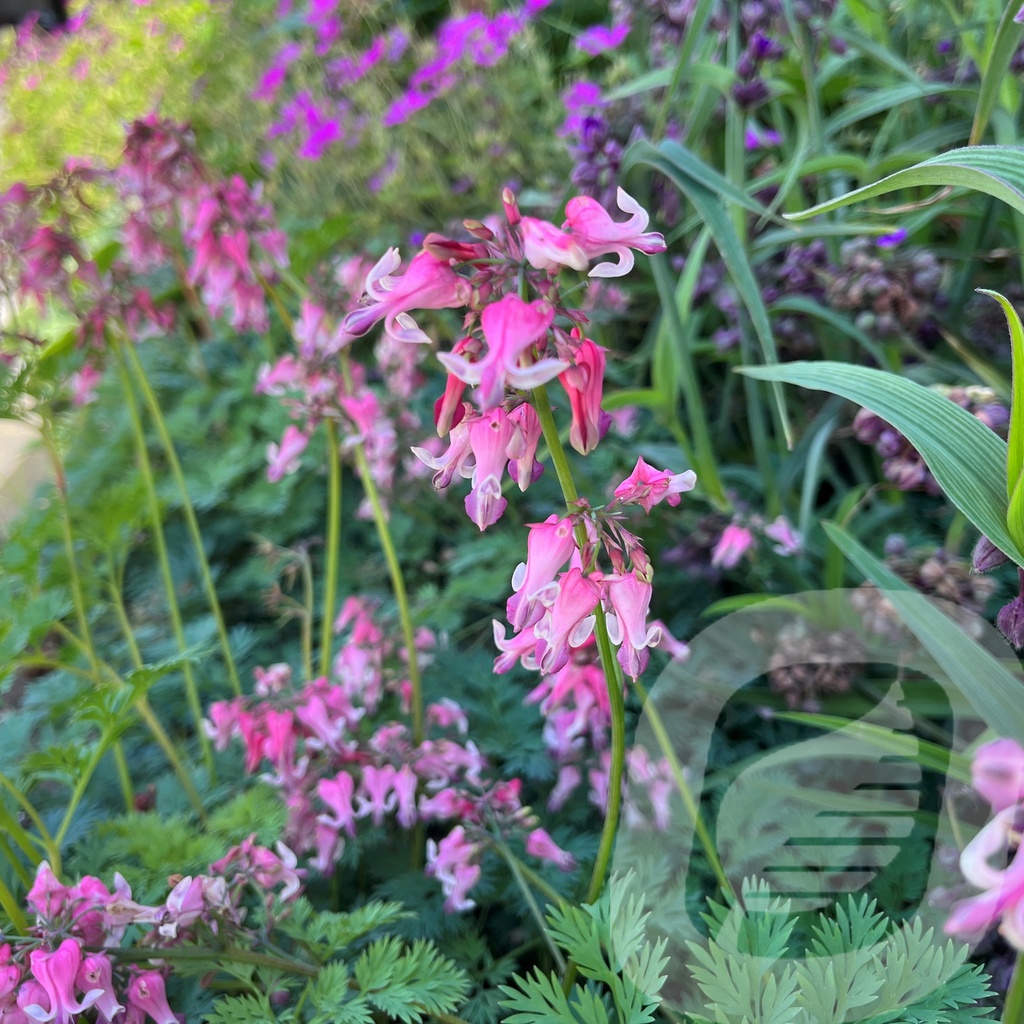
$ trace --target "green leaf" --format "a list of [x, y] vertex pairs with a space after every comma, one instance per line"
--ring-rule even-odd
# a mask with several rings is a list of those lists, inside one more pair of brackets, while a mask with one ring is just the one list
[[1007, 528], [1006, 443], [968, 412], [941, 395], [904, 378], [878, 370], [827, 361], [817, 362], [795, 362], [780, 366], [739, 368], [741, 372], [760, 379], [785, 382], [837, 394], [873, 411], [905, 435], [924, 458], [944, 494], [982, 532], [1019, 565], [1024, 566], [1024, 549], [1014, 541]]
[[982, 192], [1002, 200], [1018, 211], [1024, 212], [1024, 146], [967, 146], [937, 155], [886, 177], [875, 183], [855, 190], [802, 211], [783, 215], [788, 219], [798, 221], [840, 208], [862, 200], [889, 193], [898, 189], [921, 186], [962, 187]]
[[979, 91], [978, 101], [969, 139], [970, 145], [976, 145], [981, 139], [996, 104], [1012, 58], [1024, 34], [1024, 25], [1015, 21], [1015, 14], [1021, 9], [1020, 0], [1009, 0], [1000, 19], [984, 71]]
[[985, 289], [977, 289], [982, 294], [987, 295], [999, 302], [1003, 309], [1010, 333], [1012, 361], [1012, 380], [1014, 385], [1011, 390], [1011, 402], [1007, 464], [1007, 483], [1008, 499], [1012, 499], [1024, 466], [1024, 329], [1013, 305], [1000, 293]]
[[[778, 364], [778, 359], [771, 327], [760, 289], [746, 253], [721, 199], [728, 198], [755, 212], [764, 213], [764, 209], [727, 181], [719, 174], [688, 153], [685, 161], [679, 162], [677, 150], [686, 153], [678, 144], [665, 142], [656, 148], [644, 139], [629, 146], [623, 161], [623, 176], [634, 165], [647, 165], [669, 177], [680, 189], [694, 206], [708, 229], [746, 307], [759, 340], [766, 364]], [[792, 435], [784, 398], [776, 384], [773, 388], [779, 426], [789, 447]]]
[[900, 618], [982, 718], [1002, 735], [1024, 740], [1024, 682], [980, 644], [969, 638], [959, 625], [946, 616], [930, 601], [912, 589], [844, 530], [832, 523], [822, 523], [828, 536], [858, 570], [884, 592], [899, 614]]

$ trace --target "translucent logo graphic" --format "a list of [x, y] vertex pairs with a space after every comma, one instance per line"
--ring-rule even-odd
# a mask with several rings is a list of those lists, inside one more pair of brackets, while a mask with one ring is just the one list
[[[766, 601], [718, 620], [692, 640], [689, 659], [671, 664], [652, 688], [634, 740], [677, 779], [665, 824], [664, 794], [653, 793], [649, 778], [629, 778], [613, 866], [612, 913], [642, 903], [648, 948], [664, 955], [667, 976], [660, 995], [670, 1007], [704, 1017], [712, 1000], [721, 1020], [770, 1019], [769, 1002], [787, 1019], [851, 1022], [902, 1009], [959, 978], [969, 949], [942, 932], [950, 907], [943, 893], [970, 895], [957, 871], [957, 852], [983, 822], [988, 808], [968, 799], [977, 821], [951, 816], [953, 797], [966, 789], [964, 748], [988, 728], [1013, 736], [1012, 720], [1024, 701], [1017, 665], [1001, 636], [988, 623], [958, 607], [911, 593], [858, 590], [805, 593]], [[773, 693], [772, 708], [765, 707], [765, 686]]]

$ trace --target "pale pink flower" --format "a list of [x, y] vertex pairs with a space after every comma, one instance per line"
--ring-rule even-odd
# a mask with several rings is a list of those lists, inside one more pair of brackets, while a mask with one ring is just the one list
[[427, 858], [426, 873], [440, 882], [446, 898], [444, 906], [448, 912], [458, 912], [470, 909], [476, 905], [474, 901], [468, 898], [468, 892], [480, 878], [481, 868], [472, 862], [482, 848], [480, 844], [470, 842], [466, 839], [464, 827], [459, 825], [438, 843], [431, 839], [426, 840]]
[[734, 523], [727, 526], [712, 553], [711, 560], [711, 565], [729, 569], [734, 568], [754, 543], [754, 538], [751, 530]]
[[417, 807], [416, 794], [419, 780], [410, 766], [406, 763], [395, 774], [393, 780], [393, 794], [397, 803], [396, 819], [401, 826], [408, 829], [414, 825], [417, 819]]
[[1010, 847], [1019, 837], [1016, 828], [1019, 809], [1015, 804], [1000, 811], [963, 850], [959, 864], [966, 881], [986, 891], [955, 904], [945, 926], [946, 934], [980, 935], [1001, 919], [1000, 933], [1016, 949], [1024, 951], [1024, 859], [1018, 851], [1009, 865], [1000, 871], [989, 863], [995, 855], [1005, 863]]
[[617, 656], [625, 673], [634, 679], [638, 678], [646, 666], [649, 658], [648, 648], [657, 645], [661, 637], [660, 628], [655, 625], [648, 625], [647, 620], [652, 593], [652, 587], [650, 583], [640, 579], [634, 571], [622, 576], [606, 576], [609, 597], [614, 613], [608, 616], [608, 631], [612, 642], [620, 645]]
[[370, 271], [366, 279], [365, 290], [371, 301], [369, 305], [352, 312], [343, 321], [342, 328], [353, 336], [363, 335], [383, 317], [386, 333], [397, 340], [413, 343], [429, 343], [429, 338], [408, 314], [408, 310], [425, 309], [456, 308], [467, 304], [471, 296], [470, 284], [455, 274], [449, 263], [425, 251], [419, 253], [413, 258], [404, 274], [395, 275], [401, 264], [398, 248], [388, 250]]
[[763, 528], [763, 533], [770, 539], [776, 541], [773, 551], [780, 555], [787, 556], [801, 552], [802, 546], [802, 539], [799, 533], [795, 531], [785, 516], [779, 515], [774, 521]]
[[549, 797], [547, 805], [549, 810], [554, 811], [560, 810], [580, 784], [582, 777], [579, 768], [571, 764], [563, 766], [559, 772], [556, 784]]
[[271, 442], [267, 449], [268, 466], [267, 475], [268, 480], [273, 483], [279, 482], [284, 476], [294, 473], [300, 467], [300, 457], [308, 445], [309, 439], [300, 429], [293, 425], [289, 425], [285, 431], [280, 445]]
[[622, 504], [640, 504], [648, 514], [654, 506], [665, 500], [672, 506], [678, 506], [681, 500], [680, 494], [692, 490], [696, 482], [696, 475], [692, 470], [679, 474], [673, 474], [667, 470], [657, 471], [647, 464], [642, 457], [638, 457], [637, 463], [632, 473], [615, 488], [614, 495]]
[[438, 357], [447, 370], [467, 384], [480, 385], [475, 397], [482, 412], [487, 412], [497, 407], [504, 399], [507, 386], [526, 390], [547, 382], [559, 374], [567, 365], [564, 361], [552, 358], [527, 359], [528, 351], [544, 337], [553, 320], [553, 308], [545, 302], [526, 302], [515, 295], [510, 294], [484, 308], [480, 322], [487, 345], [484, 355], [471, 362], [463, 354], [441, 353]]
[[426, 711], [427, 722], [442, 728], [455, 728], [462, 736], [466, 735], [468, 728], [468, 720], [465, 712], [457, 702], [450, 698], [444, 697], [439, 702], [428, 704]]
[[501, 653], [495, 660], [493, 669], [496, 674], [502, 674], [511, 670], [518, 661], [526, 670], [534, 670], [538, 668], [536, 657], [542, 642], [536, 637], [533, 626], [525, 628], [506, 640], [504, 626], [496, 620], [492, 620], [493, 633], [495, 645]]
[[557, 272], [565, 266], [580, 271], [586, 270], [588, 263], [588, 256], [574, 236], [558, 228], [549, 222], [525, 216], [521, 220], [520, 226], [522, 234], [524, 255], [528, 263], [536, 269]]
[[617, 188], [617, 201], [619, 208], [631, 216], [624, 222], [615, 222], [604, 208], [594, 199], [586, 196], [573, 197], [566, 206], [566, 220], [563, 227], [569, 228], [580, 249], [592, 260], [608, 253], [618, 256], [618, 263], [602, 262], [590, 270], [590, 277], [617, 277], [626, 275], [634, 266], [633, 248], [648, 254], [665, 252], [666, 246], [663, 234], [646, 231], [650, 217], [637, 202], [622, 189]]
[[[559, 381], [565, 390], [570, 402], [571, 412], [571, 422], [569, 438], [571, 446], [582, 455], [586, 455], [596, 447], [601, 437], [601, 406], [606, 359], [602, 348], [589, 339], [584, 338], [573, 355], [573, 364], [559, 374]], [[579, 330], [574, 330], [574, 336], [579, 337]]]
[[542, 523], [528, 524], [527, 560], [519, 564], [513, 574], [511, 583], [514, 593], [507, 601], [506, 610], [509, 623], [517, 631], [534, 624], [543, 616], [545, 608], [541, 601], [542, 595], [557, 592], [556, 574], [577, 549], [571, 520], [552, 514]]
[[991, 805], [994, 811], [999, 812], [1024, 800], [1024, 750], [1017, 741], [1009, 738], [1001, 738], [985, 744], [978, 749], [972, 763], [972, 785]]
[[468, 427], [469, 441], [475, 460], [471, 483], [471, 490], [465, 501], [465, 507], [468, 515], [481, 531], [498, 521], [507, 506], [507, 500], [501, 496], [501, 483], [508, 461], [507, 450], [516, 430], [503, 409], [499, 407], [489, 413], [470, 422]]
[[596, 619], [594, 613], [601, 595], [601, 584], [594, 579], [586, 577], [579, 568], [572, 568], [559, 579], [556, 595], [545, 593], [541, 600], [548, 612], [534, 625], [534, 634], [542, 643], [538, 659], [542, 672], [552, 673], [564, 666], [570, 657], [570, 647], [580, 647], [592, 633]]
[[90, 363], [86, 363], [78, 372], [72, 374], [70, 381], [72, 388], [72, 403], [77, 406], [82, 406], [92, 403], [96, 398], [96, 388], [102, 378], [102, 373]]
[[355, 824], [357, 815], [353, 803], [355, 784], [351, 775], [345, 771], [341, 771], [332, 779], [321, 779], [317, 785], [317, 794], [332, 814], [320, 814], [318, 821], [337, 831], [343, 829], [354, 839], [356, 832]]
[[456, 474], [464, 478], [471, 478], [473, 474], [473, 454], [470, 442], [469, 425], [470, 419], [465, 418], [465, 411], [472, 408], [466, 402], [463, 407], [464, 415], [457, 424], [451, 428], [449, 436], [449, 445], [446, 451], [437, 456], [424, 447], [411, 447], [412, 454], [423, 464], [436, 471], [432, 479], [433, 487], [437, 490], [443, 490], [449, 486]]
[[526, 853], [531, 856], [550, 861], [564, 871], [570, 871], [576, 866], [575, 858], [569, 853], [558, 846], [547, 831], [542, 828], [536, 828], [528, 834], [525, 845]]

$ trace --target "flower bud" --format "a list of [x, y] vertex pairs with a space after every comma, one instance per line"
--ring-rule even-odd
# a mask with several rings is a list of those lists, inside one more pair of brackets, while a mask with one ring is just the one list
[[1007, 556], [990, 541], [986, 536], [982, 535], [975, 546], [972, 556], [972, 568], [974, 572], [979, 573], [989, 572], [1008, 561]]

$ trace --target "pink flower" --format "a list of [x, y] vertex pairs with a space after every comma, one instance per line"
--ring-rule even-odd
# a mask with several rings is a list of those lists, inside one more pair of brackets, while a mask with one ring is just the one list
[[734, 568], [754, 543], [754, 538], [751, 531], [734, 523], [727, 526], [712, 553], [711, 564], [728, 569]]
[[[605, 365], [604, 350], [589, 339], [584, 339], [574, 354], [573, 364], [558, 376], [569, 399], [572, 417], [569, 438], [571, 446], [583, 456], [595, 449], [601, 437], [601, 406]], [[578, 337], [578, 330], [573, 333]]]
[[1014, 739], [1002, 738], [988, 743], [979, 748], [972, 763], [972, 785], [991, 805], [994, 811], [999, 812], [1024, 800], [1024, 750]]
[[575, 858], [569, 853], [561, 849], [554, 841], [547, 831], [542, 828], [537, 828], [529, 833], [525, 846], [528, 855], [547, 860], [555, 864], [563, 871], [571, 871], [575, 866]]
[[381, 825], [385, 814], [395, 810], [397, 802], [397, 795], [394, 791], [396, 771], [392, 765], [385, 765], [379, 768], [367, 764], [363, 769], [361, 790], [356, 797], [358, 818], [371, 814], [375, 825]]
[[535, 670], [538, 668], [536, 658], [537, 652], [543, 644], [535, 635], [533, 627], [526, 627], [509, 639], [505, 639], [505, 628], [496, 620], [492, 620], [493, 633], [495, 645], [501, 653], [494, 661], [494, 673], [501, 674], [510, 671], [518, 661], [524, 669]]
[[76, 984], [79, 989], [89, 992], [99, 990], [103, 993], [95, 1000], [95, 1005], [102, 1018], [111, 1022], [116, 1014], [123, 1012], [124, 1008], [117, 1000], [112, 977], [112, 964], [105, 954], [92, 954], [84, 958], [76, 978]]
[[397, 247], [388, 250], [367, 275], [365, 290], [371, 300], [370, 304], [349, 314], [342, 323], [343, 330], [357, 336], [364, 334], [381, 319], [385, 319], [385, 332], [397, 340], [415, 343], [429, 343], [429, 338], [408, 314], [411, 309], [454, 308], [468, 304], [471, 289], [469, 283], [456, 275], [449, 264], [425, 251], [416, 255], [403, 275], [395, 276], [401, 262]]
[[544, 613], [544, 606], [541, 602], [542, 595], [557, 593], [558, 584], [554, 581], [556, 574], [577, 548], [571, 521], [553, 514], [542, 523], [527, 524], [530, 531], [527, 540], [527, 560], [518, 565], [512, 577], [513, 596], [507, 600], [506, 611], [509, 623], [517, 631], [536, 623]]
[[142, 1011], [158, 1024], [178, 1024], [178, 1019], [167, 1002], [164, 978], [157, 971], [145, 971], [132, 978], [128, 985], [127, 996], [129, 1007], [134, 1007]]
[[696, 482], [696, 474], [692, 471], [687, 471], [681, 474], [673, 474], [666, 470], [658, 471], [646, 463], [642, 457], [638, 457], [637, 463], [632, 473], [615, 488], [614, 495], [622, 504], [640, 504], [649, 515], [652, 508], [663, 500], [667, 500], [669, 506], [678, 506], [681, 500], [680, 494], [692, 490]]
[[1015, 830], [1018, 807], [1010, 806], [999, 812], [966, 847], [961, 855], [960, 866], [966, 881], [986, 891], [955, 904], [945, 926], [946, 934], [980, 935], [1001, 918], [1000, 932], [1013, 947], [1024, 951], [1024, 859], [1018, 851], [1010, 865], [1003, 870], [993, 868], [989, 862], [995, 854], [1005, 861], [1011, 842], [1016, 840]]
[[467, 841], [464, 828], [460, 824], [438, 843], [431, 839], [426, 840], [427, 858], [426, 873], [440, 882], [446, 897], [444, 907], [449, 912], [459, 912], [475, 907], [474, 901], [468, 898], [468, 892], [480, 878], [481, 868], [471, 860], [483, 849], [480, 844]]
[[96, 398], [96, 388], [102, 378], [102, 373], [91, 364], [86, 363], [81, 370], [73, 374], [70, 379], [72, 387], [72, 403], [77, 406], [82, 406], [92, 403]]
[[609, 635], [613, 642], [621, 645], [617, 657], [627, 675], [634, 679], [638, 678], [646, 666], [649, 656], [647, 648], [657, 645], [661, 637], [660, 629], [654, 625], [648, 626], [647, 619], [652, 592], [651, 584], [638, 578], [634, 571], [626, 575], [607, 577], [608, 594], [614, 613], [608, 617]]
[[102, 989], [94, 989], [87, 991], [80, 1001], [75, 998], [74, 992], [77, 976], [82, 963], [82, 948], [75, 939], [66, 938], [56, 951], [48, 952], [42, 949], [34, 949], [29, 955], [30, 972], [45, 992], [49, 1000], [49, 1009], [45, 1011], [39, 1003], [25, 1007], [25, 1011], [36, 1020], [42, 1022], [54, 1021], [58, 1024], [71, 1024], [75, 1017], [97, 1001], [104, 994]]
[[764, 535], [777, 542], [773, 549], [777, 554], [787, 556], [798, 553], [802, 548], [802, 539], [799, 533], [795, 531], [785, 516], [780, 515], [770, 524], [763, 528]]
[[549, 222], [530, 217], [523, 216], [520, 225], [522, 234], [524, 255], [528, 263], [536, 269], [557, 272], [565, 266], [580, 271], [586, 270], [588, 263], [588, 256], [576, 238]]
[[[449, 372], [444, 393], [435, 403], [434, 412], [435, 424], [438, 436], [442, 437], [461, 421], [465, 414], [465, 407], [462, 400], [466, 382], [453, 372]], [[482, 347], [481, 343], [473, 337], [464, 337], [454, 345], [451, 353], [447, 355], [447, 359], [460, 359], [468, 365], [471, 361], [465, 358], [469, 355], [477, 357]]]
[[448, 449], [440, 455], [434, 455], [425, 447], [411, 446], [411, 452], [420, 462], [436, 471], [432, 481], [435, 490], [442, 490], [448, 487], [456, 474], [464, 478], [469, 478], [473, 476], [472, 458], [473, 454], [470, 443], [469, 422], [465, 417], [465, 410], [473, 408], [464, 402], [463, 415], [450, 431]]
[[332, 779], [321, 779], [317, 785], [317, 794], [332, 813], [319, 815], [318, 821], [336, 830], [344, 829], [351, 837], [355, 837], [356, 812], [353, 803], [355, 785], [352, 776], [347, 772], [341, 771]]
[[533, 388], [554, 378], [567, 365], [563, 361], [551, 358], [523, 363], [528, 351], [544, 337], [553, 320], [553, 309], [545, 302], [528, 303], [510, 293], [497, 302], [486, 306], [480, 318], [487, 348], [483, 356], [472, 362], [456, 353], [441, 353], [438, 357], [447, 370], [467, 384], [480, 385], [476, 397], [481, 411], [486, 412], [496, 408], [504, 399], [508, 385], [522, 389]]
[[590, 271], [590, 277], [617, 277], [626, 275], [634, 266], [633, 248], [648, 254], [660, 253], [666, 250], [664, 236], [656, 232], [646, 232], [650, 217], [635, 200], [620, 187], [617, 191], [617, 202], [620, 209], [632, 216], [625, 222], [615, 222], [604, 208], [594, 199], [584, 196], [573, 197], [566, 206], [566, 221], [563, 227], [570, 228], [573, 237], [589, 260], [607, 254], [618, 256], [618, 263], [605, 262], [599, 264]]
[[279, 482], [284, 476], [292, 474], [300, 467], [300, 457], [308, 445], [309, 439], [300, 429], [293, 425], [289, 425], [285, 431], [280, 445], [272, 443], [267, 448], [268, 465], [267, 476], [268, 480], [273, 483]]
[[69, 897], [69, 888], [61, 884], [47, 861], [44, 860], [39, 864], [33, 884], [26, 896], [26, 901], [43, 920], [55, 917], [65, 906]]
[[515, 427], [515, 433], [507, 451], [510, 459], [508, 469], [509, 475], [517, 484], [522, 492], [543, 473], [543, 465], [536, 460], [537, 449], [543, 432], [540, 420], [534, 407], [524, 402], [509, 413], [509, 419]]
[[534, 626], [535, 636], [542, 641], [538, 659], [542, 672], [552, 673], [564, 666], [570, 657], [570, 647], [579, 647], [592, 633], [595, 621], [594, 611], [601, 596], [601, 583], [584, 576], [580, 568], [572, 568], [560, 578], [555, 596], [545, 594], [542, 601], [549, 610]]
[[413, 827], [417, 819], [417, 810], [416, 793], [418, 785], [418, 778], [410, 766], [406, 764], [394, 774], [393, 785], [393, 794], [397, 802], [397, 811], [396, 818], [401, 826], [408, 829]]
[[570, 764], [562, 767], [559, 772], [556, 784], [549, 797], [547, 806], [549, 810], [554, 811], [561, 809], [572, 794], [578, 787], [581, 781], [581, 773], [578, 767]]
[[508, 461], [507, 449], [514, 435], [514, 428], [504, 410], [500, 407], [483, 416], [475, 419], [468, 426], [469, 442], [476, 461], [472, 476], [472, 488], [465, 500], [466, 513], [481, 531], [494, 524], [502, 515], [508, 503], [501, 495], [501, 483]]

